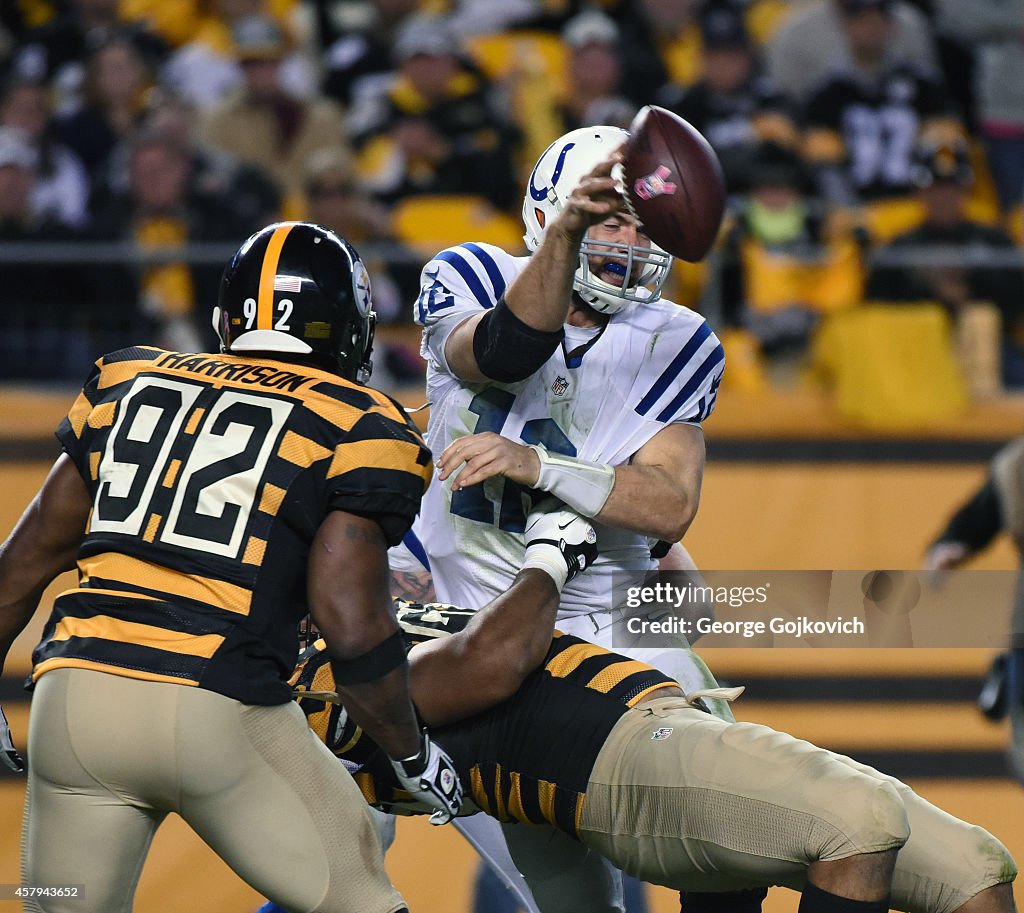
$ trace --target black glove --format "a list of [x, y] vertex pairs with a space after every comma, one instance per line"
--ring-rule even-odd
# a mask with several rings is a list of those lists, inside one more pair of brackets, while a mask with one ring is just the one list
[[420, 750], [415, 756], [400, 760], [389, 759], [402, 788], [411, 794], [413, 798], [435, 809], [430, 818], [431, 824], [440, 825], [449, 822], [459, 811], [462, 801], [462, 786], [452, 760], [442, 748], [432, 741], [424, 728], [421, 734]]

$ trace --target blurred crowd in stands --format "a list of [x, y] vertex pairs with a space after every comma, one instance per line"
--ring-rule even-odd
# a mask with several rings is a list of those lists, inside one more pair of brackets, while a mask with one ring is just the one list
[[[668, 296], [708, 314], [730, 352], [729, 384], [751, 387], [837, 371], [845, 315], [852, 333], [864, 333], [863, 313], [874, 314], [871, 332], [925, 337], [912, 316], [940, 313], [972, 366], [975, 393], [1024, 386], [1024, 279], [1020, 259], [1024, 186], [1024, 0], [31, 0], [9, 0], [0, 8], [0, 312], [0, 377], [77, 379], [102, 348], [143, 337], [183, 348], [213, 345], [206, 323], [225, 252], [263, 224], [278, 218], [310, 218], [340, 231], [368, 254], [382, 321], [410, 322], [420, 264], [442, 245], [471, 239], [523, 250], [518, 215], [530, 166], [553, 138], [574, 127], [600, 123], [627, 126], [640, 106], [654, 102], [679, 113], [705, 134], [720, 156], [731, 198], [719, 245], [704, 265], [678, 264]], [[385, 375], [396, 382], [415, 378], [419, 363], [398, 349], [387, 353]], [[49, 255], [14, 245], [14, 241], [56, 243]]]

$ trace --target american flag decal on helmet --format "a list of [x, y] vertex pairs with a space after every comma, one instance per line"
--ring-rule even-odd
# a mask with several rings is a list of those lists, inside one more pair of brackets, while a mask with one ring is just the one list
[[297, 293], [301, 292], [301, 287], [302, 281], [301, 277], [282, 275], [275, 275], [273, 287], [275, 291], [281, 291]]

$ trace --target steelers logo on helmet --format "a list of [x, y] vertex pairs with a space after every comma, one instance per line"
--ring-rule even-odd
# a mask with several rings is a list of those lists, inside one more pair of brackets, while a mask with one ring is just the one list
[[235, 353], [271, 353], [306, 358], [360, 384], [369, 380], [375, 320], [367, 271], [357, 252], [344, 239], [322, 226], [301, 222], [278, 222], [263, 228], [246, 241], [225, 268], [213, 320], [224, 352]]
[[[636, 239], [637, 243], [602, 241], [594, 238], [592, 229], [584, 238], [580, 251], [580, 262], [574, 277], [573, 290], [590, 306], [603, 313], [614, 314], [633, 302], [658, 299], [674, 258], [642, 236]], [[624, 143], [630, 134], [618, 127], [596, 126], [574, 130], [552, 143], [540, 157], [531, 174], [523, 204], [524, 240], [531, 251], [538, 249], [547, 228], [562, 209], [566, 201], [583, 177]], [[612, 174], [621, 182], [621, 166]]]
[[357, 260], [352, 270], [354, 301], [361, 314], [368, 315], [372, 308], [372, 297], [370, 276], [362, 260]]

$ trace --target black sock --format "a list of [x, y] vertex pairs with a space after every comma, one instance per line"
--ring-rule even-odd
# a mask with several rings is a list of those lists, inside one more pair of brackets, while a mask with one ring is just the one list
[[725, 892], [680, 892], [682, 913], [760, 913], [762, 902], [767, 894], [768, 888], [756, 888]]
[[804, 887], [799, 906], [798, 913], [888, 913], [889, 907], [889, 898], [876, 901], [859, 901], [833, 894], [807, 882]]

